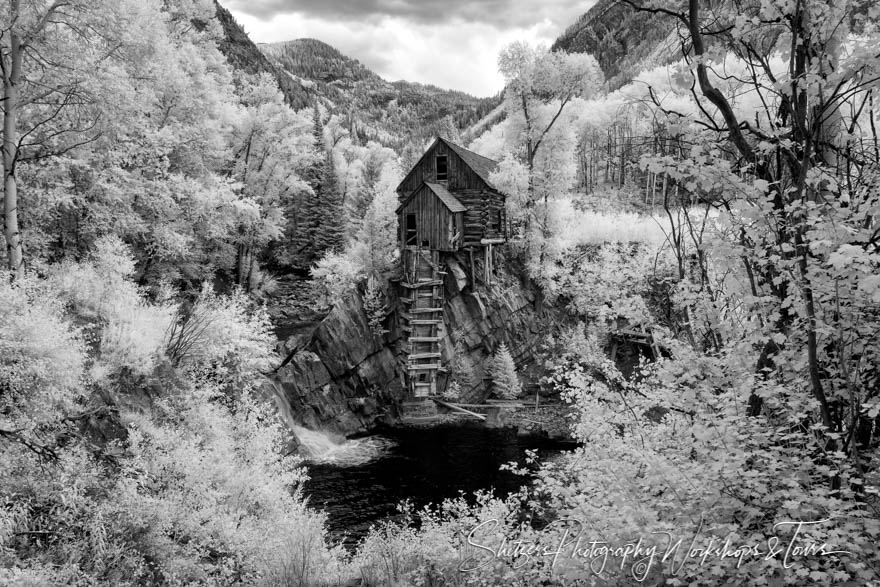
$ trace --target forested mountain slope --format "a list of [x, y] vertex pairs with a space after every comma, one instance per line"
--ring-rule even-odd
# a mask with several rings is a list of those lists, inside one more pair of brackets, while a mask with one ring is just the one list
[[593, 7], [580, 17], [552, 44], [551, 51], [561, 50], [570, 53], [591, 53], [597, 60], [611, 89], [617, 89], [632, 80], [640, 71], [677, 58], [678, 38], [675, 20], [670, 16], [636, 11], [619, 0], [599, 0]]
[[275, 77], [287, 103], [296, 109], [305, 108], [309, 103], [308, 93], [302, 85], [293, 80], [264, 56], [242, 28], [235, 20], [231, 13], [215, 1], [217, 18], [222, 28], [223, 34], [218, 44], [220, 50], [235, 69], [251, 74], [268, 73]]
[[460, 132], [478, 121], [498, 105], [501, 97], [477, 98], [464, 93], [406, 81], [388, 82], [357, 60], [343, 54], [333, 47], [317, 39], [298, 39], [279, 43], [260, 44], [259, 48], [272, 64], [309, 92], [314, 92], [330, 110], [347, 116], [349, 129], [363, 141], [373, 140], [402, 152], [408, 149], [403, 137], [409, 137], [419, 146], [437, 134], [457, 139]]

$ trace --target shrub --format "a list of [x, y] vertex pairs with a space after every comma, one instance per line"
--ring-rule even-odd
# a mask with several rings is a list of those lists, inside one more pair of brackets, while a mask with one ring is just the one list
[[81, 332], [72, 326], [64, 316], [62, 305], [55, 300], [44, 284], [31, 277], [12, 284], [4, 274], [0, 279], [0, 297], [4, 302], [4, 309], [0, 316], [0, 428], [30, 428], [54, 420], [67, 413], [80, 393], [85, 361], [85, 351]]
[[326, 310], [331, 308], [345, 296], [355, 290], [357, 282], [364, 277], [362, 266], [350, 255], [343, 253], [329, 252], [321, 259], [311, 271], [311, 277], [323, 286], [323, 295], [316, 302], [317, 309]]
[[218, 296], [206, 283], [190, 309], [171, 323], [165, 335], [165, 352], [174, 365], [183, 367], [191, 373], [210, 374], [211, 379], [226, 385], [241, 386], [272, 367], [273, 341], [269, 316], [263, 308], [253, 307], [245, 293], [238, 290], [227, 296]]
[[487, 565], [474, 572], [462, 572], [460, 566], [476, 559], [481, 553], [466, 541], [469, 532], [482, 524], [488, 524], [494, 533], [515, 539], [518, 533], [514, 526], [522, 496], [514, 495], [501, 500], [485, 492], [478, 492], [473, 506], [463, 497], [446, 500], [434, 508], [426, 507], [417, 511], [407, 504], [401, 506], [401, 520], [394, 522], [385, 522], [373, 528], [360, 544], [350, 564], [359, 572], [363, 585], [371, 587], [400, 587], [414, 585], [497, 585], [502, 577], [495, 565]]
[[96, 452], [81, 442], [58, 448], [58, 460], [41, 466], [33, 453], [17, 445], [3, 451], [2, 494], [15, 497], [0, 509], [0, 560], [15, 571], [0, 574], [0, 581], [16, 584], [183, 585], [199, 584], [336, 585], [343, 579], [345, 554], [326, 540], [323, 515], [309, 509], [298, 488], [305, 477], [297, 459], [282, 454], [282, 431], [273, 411], [247, 394], [232, 402], [219, 400], [222, 394], [210, 387], [191, 387], [183, 393], [156, 400], [153, 413], [127, 415], [128, 442]]
[[368, 280], [368, 284], [366, 292], [363, 299], [364, 310], [367, 316], [369, 325], [372, 332], [377, 336], [381, 336], [388, 332], [383, 325], [387, 312], [385, 301], [385, 295], [380, 287], [374, 285], [373, 280]]
[[454, 380], [447, 385], [445, 390], [441, 393], [441, 397], [448, 401], [456, 401], [461, 398], [462, 388], [458, 381]]
[[86, 322], [98, 331], [100, 339], [99, 351], [92, 365], [91, 374], [93, 379], [100, 382], [125, 371], [137, 376], [149, 375], [163, 354], [165, 333], [175, 312], [175, 306], [169, 302], [149, 303], [131, 279], [134, 269], [134, 262], [131, 253], [118, 237], [104, 237], [99, 239], [90, 258], [83, 263], [65, 263], [55, 267], [49, 272], [49, 283], [56, 295], [67, 303], [75, 317]]

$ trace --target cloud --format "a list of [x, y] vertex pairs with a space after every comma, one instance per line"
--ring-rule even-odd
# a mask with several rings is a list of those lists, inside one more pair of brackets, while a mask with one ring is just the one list
[[265, 21], [284, 15], [300, 15], [306, 17], [354, 23], [373, 22], [389, 17], [402, 19], [421, 25], [439, 25], [451, 23], [481, 23], [501, 30], [515, 27], [528, 28], [536, 22], [548, 21], [563, 27], [571, 23], [590, 6], [582, 0], [357, 0], [228, 0], [223, 4], [232, 11], [247, 14], [254, 18]]
[[[497, 55], [506, 44], [518, 40], [549, 45], [589, 4], [559, 0], [516, 0], [508, 2], [497, 0], [426, 2], [411, 0], [371, 0], [342, 2], [335, 0], [301, 0], [295, 3], [288, 0], [231, 0], [225, 3], [255, 42], [275, 42], [307, 37], [318, 39], [335, 47], [344, 54], [356, 59], [389, 81], [404, 80], [464, 91], [479, 96], [492, 96], [503, 89], [503, 79], [497, 69]], [[548, 17], [538, 16], [551, 6], [576, 5], [575, 15], [560, 24]], [[501, 24], [503, 17], [511, 21], [515, 13], [522, 24]], [[480, 18], [467, 19], [464, 15], [479, 13]], [[428, 19], [429, 14], [437, 14], [437, 20]]]

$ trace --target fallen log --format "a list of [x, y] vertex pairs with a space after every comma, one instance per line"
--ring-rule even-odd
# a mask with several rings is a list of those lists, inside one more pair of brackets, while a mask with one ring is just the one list
[[470, 415], [484, 421], [486, 420], [486, 416], [460, 407], [454, 404], [448, 403], [438, 399], [432, 398], [435, 403], [442, 406], [452, 410]]

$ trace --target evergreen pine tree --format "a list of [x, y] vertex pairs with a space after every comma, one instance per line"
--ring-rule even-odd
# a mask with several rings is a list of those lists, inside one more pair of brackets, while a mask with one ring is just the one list
[[505, 399], [512, 399], [517, 397], [522, 394], [522, 386], [516, 372], [516, 367], [512, 356], [506, 344], [502, 343], [497, 350], [490, 366], [490, 374], [492, 381], [494, 393], [500, 398]]
[[296, 225], [294, 237], [294, 264], [302, 268], [308, 268], [312, 266], [322, 251], [318, 245], [317, 238], [321, 231], [322, 217], [322, 199], [323, 183], [326, 178], [326, 151], [318, 101], [316, 95], [314, 104], [313, 125], [314, 147], [318, 157], [316, 163], [307, 169], [303, 178], [311, 188], [311, 192], [304, 195], [296, 214]]
[[328, 250], [340, 252], [344, 245], [344, 214], [342, 198], [337, 186], [335, 167], [331, 152], [327, 150], [317, 98], [314, 104], [313, 125], [314, 144], [315, 150], [319, 156], [316, 163], [308, 170], [305, 178], [312, 189], [312, 193], [306, 195], [298, 211], [296, 236], [294, 242], [299, 267], [309, 267]]
[[319, 195], [319, 206], [320, 218], [314, 238], [315, 246], [318, 252], [322, 253], [329, 250], [341, 252], [344, 247], [345, 233], [344, 208], [341, 194], [337, 184], [335, 166], [331, 152], [327, 152], [323, 169], [323, 176], [321, 180], [321, 191]]
[[300, 252], [301, 265], [308, 267], [329, 250], [340, 252], [344, 244], [344, 215], [342, 199], [337, 186], [336, 173], [332, 153], [326, 148], [323, 125], [317, 98], [314, 105], [313, 125], [314, 147], [319, 156], [315, 165], [310, 168], [306, 177], [313, 193], [305, 199], [301, 212], [301, 221], [298, 225], [299, 242], [297, 248]]

